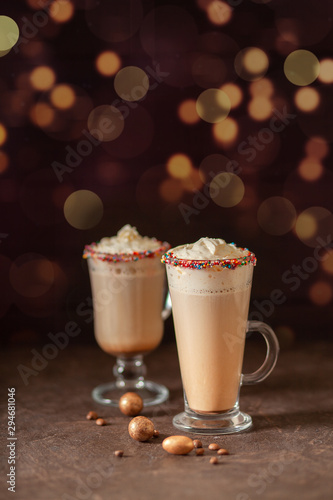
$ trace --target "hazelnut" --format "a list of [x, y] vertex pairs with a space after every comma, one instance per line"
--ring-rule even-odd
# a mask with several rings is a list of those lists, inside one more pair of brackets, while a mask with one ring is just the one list
[[194, 448], [202, 448], [202, 442], [198, 439], [194, 439], [193, 442]]
[[197, 456], [205, 455], [204, 454], [204, 448], [198, 448], [194, 450], [196, 451], [195, 452]]
[[217, 455], [229, 455], [229, 451], [225, 449], [221, 448], [217, 451]]
[[115, 456], [118, 457], [122, 457], [124, 453], [124, 451], [122, 450], [116, 450], [114, 453]]
[[141, 411], [143, 407], [143, 401], [141, 397], [136, 393], [132, 392], [126, 392], [119, 400], [119, 408], [122, 413], [128, 416], [134, 416], [138, 415]]
[[154, 428], [153, 437], [157, 438], [155, 437], [159, 437], [159, 431], [155, 429]]
[[86, 419], [89, 420], [96, 420], [98, 418], [98, 414], [94, 411], [89, 411], [87, 415], [86, 414]]
[[219, 462], [217, 458], [218, 457], [211, 457], [210, 460], [210, 464], [218, 464]]
[[102, 418], [98, 418], [96, 421], [96, 424], [100, 426], [102, 426], [106, 425], [106, 421]]
[[128, 428], [128, 432], [132, 439], [139, 441], [147, 441], [153, 436], [154, 432], [154, 425], [152, 421], [146, 417], [142, 416], [137, 416], [130, 421]]
[[211, 450], [219, 450], [220, 448], [220, 446], [216, 443], [212, 443], [207, 447]]

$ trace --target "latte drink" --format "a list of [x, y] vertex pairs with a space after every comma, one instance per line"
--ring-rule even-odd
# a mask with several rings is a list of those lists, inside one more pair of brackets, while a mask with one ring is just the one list
[[163, 322], [161, 314], [163, 307], [165, 279], [165, 270], [160, 261], [161, 254], [169, 248], [168, 244], [160, 242], [153, 238], [143, 237], [139, 235], [135, 228], [126, 225], [118, 232], [117, 236], [102, 239], [99, 243], [94, 243], [85, 247], [84, 257], [88, 259], [89, 270], [93, 299], [95, 337], [100, 347], [106, 352], [115, 356], [132, 357], [155, 349], [160, 343], [163, 333]]
[[189, 408], [199, 414], [222, 412], [230, 410], [237, 404], [240, 383], [253, 270], [255, 263], [255, 256], [246, 249], [237, 248], [234, 244], [227, 244], [221, 239], [203, 238], [196, 243], [177, 247], [169, 251], [163, 259], [167, 266], [168, 279], [182, 380]]

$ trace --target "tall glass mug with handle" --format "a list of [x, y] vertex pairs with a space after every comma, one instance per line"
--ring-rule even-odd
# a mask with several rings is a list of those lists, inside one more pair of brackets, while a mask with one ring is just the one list
[[[234, 244], [227, 244], [223, 239], [201, 238], [197, 243], [180, 246], [170, 250], [161, 258], [167, 268], [167, 273], [181, 374], [184, 391], [185, 411], [175, 416], [173, 420], [174, 426], [182, 430], [199, 434], [225, 434], [244, 431], [252, 425], [251, 417], [239, 409], [239, 392], [242, 384], [255, 384], [265, 379], [271, 372], [276, 364], [279, 348], [277, 339], [273, 331], [267, 324], [257, 321], [248, 321], [248, 313], [252, 281], [253, 269], [256, 263], [255, 255], [246, 249], [239, 248]], [[242, 368], [246, 331], [259, 331], [266, 341], [267, 349], [266, 359], [260, 368], [252, 374], [241, 374]]]
[[155, 349], [161, 341], [163, 334], [163, 320], [169, 316], [171, 311], [169, 299], [163, 309], [166, 285], [165, 269], [161, 262], [161, 255], [170, 248], [169, 244], [155, 239], [140, 236], [136, 228], [126, 225], [114, 236], [85, 246], [83, 256], [88, 262], [93, 301], [95, 338], [101, 349], [117, 358], [113, 371], [116, 381], [97, 386], [92, 393], [93, 399], [103, 405], [118, 406], [119, 399], [124, 392], [131, 391], [137, 392], [142, 397], [144, 406], [152, 406], [163, 402], [169, 397], [169, 390], [164, 386], [145, 379], [146, 368], [143, 362], [143, 355]]

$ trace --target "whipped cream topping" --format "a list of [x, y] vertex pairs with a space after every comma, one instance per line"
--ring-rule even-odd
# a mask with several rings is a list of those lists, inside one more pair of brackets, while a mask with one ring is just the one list
[[95, 251], [103, 253], [114, 254], [120, 254], [125, 253], [127, 254], [135, 252], [142, 252], [148, 250], [154, 251], [161, 247], [161, 242], [156, 240], [155, 238], [144, 237], [139, 234], [136, 228], [128, 224], [127, 224], [118, 231], [116, 236], [102, 238], [95, 246]]
[[183, 245], [176, 247], [171, 250], [174, 257], [187, 260], [216, 260], [235, 259], [239, 259], [248, 255], [248, 250], [246, 249], [239, 248], [233, 243], [227, 244], [224, 239], [216, 238], [211, 238], [205, 237], [200, 239], [195, 243]]

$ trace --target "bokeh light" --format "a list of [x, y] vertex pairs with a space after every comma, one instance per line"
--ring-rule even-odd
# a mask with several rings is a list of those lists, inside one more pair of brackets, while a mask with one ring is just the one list
[[313, 88], [309, 87], [305, 87], [297, 90], [295, 94], [294, 99], [295, 103], [299, 110], [306, 112], [310, 112], [316, 109], [320, 103], [320, 96], [317, 90]]
[[46, 258], [41, 255], [32, 253], [22, 255], [13, 262], [9, 274], [10, 282], [15, 291], [24, 297], [35, 298], [45, 294], [51, 287], [54, 281], [54, 271], [52, 263]]
[[30, 81], [34, 89], [40, 91], [45, 91], [51, 89], [55, 83], [56, 77], [55, 73], [51, 67], [45, 66], [37, 66], [30, 74]]
[[201, 162], [199, 168], [199, 172], [201, 180], [205, 183], [209, 181], [217, 174], [224, 172], [228, 172], [237, 173], [237, 171], [233, 171], [236, 166], [236, 170], [237, 168], [239, 166], [227, 157], [221, 154], [212, 154], [205, 157]]
[[49, 6], [49, 14], [53, 21], [57, 23], [65, 23], [69, 21], [73, 17], [75, 9], [73, 3], [69, 0], [54, 0]]
[[328, 249], [324, 255], [323, 256], [321, 264], [322, 269], [326, 272], [330, 274], [333, 274], [333, 249]]
[[225, 119], [228, 115], [231, 108], [230, 100], [226, 93], [218, 89], [207, 89], [201, 93], [197, 99], [196, 104], [196, 108], [197, 112], [201, 119], [207, 122], [212, 123], [216, 123]]
[[52, 124], [54, 120], [55, 116], [54, 110], [51, 106], [46, 103], [41, 102], [34, 104], [30, 110], [30, 118], [33, 124], [41, 128], [46, 128]]
[[261, 49], [257, 47], [247, 47], [239, 52], [236, 57], [234, 65], [236, 72], [238, 76], [247, 81], [252, 81], [257, 80], [263, 77], [268, 70], [269, 62], [267, 54]]
[[19, 30], [18, 26], [15, 21], [11, 18], [7, 16], [1, 15], [0, 18], [0, 57], [1, 57], [7, 54], [17, 42], [19, 37]]
[[93, 109], [89, 115], [87, 123], [90, 134], [97, 139], [103, 142], [112, 141], [120, 136], [124, 129], [124, 119], [122, 114], [116, 107], [107, 105], [102, 105]]
[[207, 16], [210, 21], [214, 24], [219, 26], [227, 24], [232, 18], [233, 10], [228, 3], [218, 0], [213, 0], [208, 3], [206, 8]]
[[289, 81], [295, 85], [300, 86], [305, 86], [311, 84], [318, 77], [320, 69], [320, 65], [319, 61], [315, 55], [311, 52], [307, 50], [300, 49], [292, 52], [286, 59], [284, 65], [284, 72], [286, 77]]
[[189, 175], [185, 178], [181, 179], [182, 185], [186, 191], [191, 191], [189, 192], [197, 191], [201, 189], [203, 185], [203, 183], [199, 169], [193, 167]]
[[315, 181], [321, 177], [324, 171], [324, 169], [322, 165], [317, 159], [309, 157], [301, 161], [298, 167], [298, 172], [301, 177], [307, 181], [311, 182]]
[[120, 57], [116, 52], [110, 51], [104, 51], [98, 55], [95, 61], [95, 65], [98, 72], [102, 75], [107, 77], [115, 75], [120, 68], [122, 63]]
[[262, 78], [262, 79], [252, 82], [249, 87], [249, 91], [253, 98], [254, 97], [265, 97], [268, 99], [273, 96], [274, 91], [274, 87], [272, 82], [270, 79], [266, 78]]
[[315, 304], [319, 306], [325, 306], [331, 302], [333, 297], [333, 291], [332, 286], [328, 283], [324, 281], [318, 281], [311, 286], [308, 293], [311, 301]]
[[210, 196], [214, 203], [221, 207], [227, 208], [235, 206], [241, 201], [244, 195], [245, 191], [244, 183], [238, 176], [232, 173], [226, 172], [221, 172], [214, 177], [210, 183]]
[[187, 178], [191, 174], [192, 168], [192, 161], [187, 155], [180, 153], [171, 156], [167, 161], [167, 170], [169, 174], [173, 177], [177, 179], [183, 179]]
[[[315, 248], [318, 244], [318, 238], [324, 236], [327, 229], [325, 223], [326, 220], [331, 216], [331, 212], [327, 209], [323, 207], [311, 207], [307, 209], [300, 213], [297, 219], [295, 227], [295, 231], [298, 237], [302, 242], [308, 246]], [[321, 228], [323, 223], [323, 229]]]
[[324, 59], [320, 61], [320, 67], [319, 71], [318, 80], [322, 82], [323, 83], [328, 84], [333, 83], [333, 59], [329, 58], [328, 59]]
[[134, 66], [128, 66], [123, 68], [119, 71], [115, 77], [114, 82], [114, 86], [115, 90], [120, 98], [124, 100], [132, 102], [134, 101], [138, 101], [145, 97], [148, 91], [149, 87], [149, 79], [145, 71], [138, 67]]
[[305, 146], [305, 151], [308, 156], [311, 157], [321, 160], [326, 157], [329, 152], [329, 147], [327, 141], [321, 137], [317, 137], [315, 136], [310, 138], [307, 142]]
[[188, 125], [192, 125], [199, 122], [200, 118], [197, 112], [196, 107], [196, 101], [193, 99], [187, 99], [185, 100], [179, 104], [177, 112], [178, 112], [178, 116], [182, 122], [188, 124]]
[[294, 345], [296, 337], [295, 332], [289, 325], [279, 325], [274, 328], [274, 330], [277, 336], [279, 342], [280, 348], [285, 349], [292, 347]]
[[1, 123], [0, 124], [0, 146], [1, 146], [6, 143], [7, 137], [7, 130], [5, 126]]
[[258, 210], [257, 217], [260, 226], [267, 234], [278, 236], [285, 234], [293, 228], [296, 220], [296, 211], [294, 205], [286, 198], [278, 196], [274, 196], [269, 198], [268, 198], [262, 202]]
[[0, 174], [4, 173], [8, 168], [9, 164], [9, 158], [8, 154], [3, 151], [0, 150]]
[[64, 84], [60, 84], [55, 86], [52, 90], [50, 94], [50, 100], [53, 105], [59, 109], [66, 109], [70, 108], [74, 105], [76, 98], [75, 92], [70, 85]]
[[184, 189], [182, 184], [180, 180], [176, 179], [169, 178], [162, 181], [158, 189], [160, 196], [166, 201], [172, 203], [178, 202], [181, 198], [183, 194]]
[[231, 109], [238, 107], [241, 103], [243, 99], [243, 92], [241, 88], [236, 84], [232, 83], [226, 83], [220, 87], [220, 91], [221, 90], [229, 97]]
[[248, 107], [248, 113], [253, 119], [258, 121], [262, 121], [266, 120], [272, 116], [273, 110], [273, 106], [271, 101], [267, 97], [256, 96], [249, 102]]
[[233, 147], [237, 139], [239, 130], [237, 122], [233, 118], [227, 117], [226, 119], [213, 125], [213, 135], [216, 142], [221, 146], [228, 148]]
[[64, 215], [68, 223], [73, 227], [77, 229], [84, 230], [94, 227], [99, 223], [103, 215], [103, 203], [99, 196], [95, 193], [89, 190], [78, 190], [69, 195], [64, 204]]

